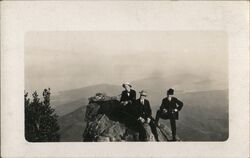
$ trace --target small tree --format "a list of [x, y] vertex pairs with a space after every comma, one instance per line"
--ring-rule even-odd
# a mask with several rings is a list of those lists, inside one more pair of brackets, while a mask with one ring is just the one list
[[27, 141], [34, 142], [52, 142], [59, 141], [60, 137], [58, 133], [59, 129], [60, 129], [58, 124], [57, 121], [58, 116], [53, 112], [55, 111], [50, 105], [50, 88], [46, 89], [44, 89], [43, 94], [43, 101], [40, 101], [40, 100], [36, 91], [32, 94], [33, 98], [32, 102], [28, 97], [28, 93], [25, 93], [24, 98], [25, 96], [25, 137]]

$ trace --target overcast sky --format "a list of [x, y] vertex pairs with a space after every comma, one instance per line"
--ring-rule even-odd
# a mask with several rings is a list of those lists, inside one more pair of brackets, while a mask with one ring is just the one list
[[185, 73], [207, 76], [213, 79], [224, 79], [227, 74], [228, 60], [227, 53], [227, 38], [226, 34], [222, 32], [176, 31], [166, 32], [162, 31], [131, 31], [127, 32], [119, 31], [110, 32], [106, 31], [99, 32], [93, 31], [88, 31], [84, 32], [30, 32], [25, 35], [25, 89], [29, 91], [43, 89], [47, 87], [53, 88], [55, 92], [70, 89], [78, 88], [102, 83], [117, 84], [119, 85], [125, 81], [132, 81], [150, 77], [156, 74], [163, 76]]

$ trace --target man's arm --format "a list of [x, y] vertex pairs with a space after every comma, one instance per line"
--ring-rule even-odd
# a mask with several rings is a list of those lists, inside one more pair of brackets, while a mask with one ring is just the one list
[[176, 104], [179, 106], [177, 108], [179, 112], [181, 110], [183, 106], [183, 102], [182, 102], [176, 98]]
[[150, 103], [147, 99], [147, 111], [148, 117], [151, 117], [152, 116], [152, 112], [150, 104]]
[[136, 101], [133, 107], [133, 111], [134, 115], [137, 120], [140, 118], [140, 111], [137, 101]]
[[163, 98], [160, 108], [160, 111], [164, 111], [162, 110], [165, 109], [165, 102]]
[[121, 96], [120, 102], [124, 101], [125, 97], [124, 99], [124, 91], [122, 91]]
[[134, 109], [134, 115], [137, 121], [139, 121], [143, 123], [145, 120], [142, 118], [140, 108], [137, 101], [135, 101], [135, 103], [133, 107]]
[[132, 100], [135, 101], [136, 99], [136, 92], [137, 91], [133, 90]]

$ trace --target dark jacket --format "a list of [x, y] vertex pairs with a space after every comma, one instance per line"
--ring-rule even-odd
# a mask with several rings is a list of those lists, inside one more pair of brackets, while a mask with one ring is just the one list
[[[160, 112], [163, 113], [163, 109], [166, 109], [167, 111], [166, 115], [165, 113], [165, 118], [168, 119], [177, 119], [179, 118], [179, 114], [178, 112], [182, 109], [183, 105], [183, 102], [182, 102], [176, 98], [174, 97], [171, 98], [171, 101], [169, 101], [167, 97], [163, 99], [162, 102], [161, 106], [160, 107]], [[175, 109], [179, 110], [176, 112], [173, 110]]]
[[143, 119], [151, 118], [152, 112], [149, 101], [146, 99], [144, 99], [144, 104], [141, 103], [140, 99], [137, 99], [135, 102], [135, 115], [137, 119], [140, 117], [145, 118]]
[[120, 101], [130, 101], [134, 102], [136, 99], [136, 91], [132, 89], [131, 89], [129, 93], [131, 94], [128, 96], [128, 92], [126, 90], [122, 91], [121, 97]]

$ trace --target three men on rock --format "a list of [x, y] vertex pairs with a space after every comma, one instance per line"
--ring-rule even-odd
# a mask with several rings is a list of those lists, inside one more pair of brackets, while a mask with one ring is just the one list
[[174, 93], [174, 90], [170, 88], [167, 92], [167, 97], [163, 99], [160, 108], [157, 112], [155, 121], [152, 116], [152, 112], [149, 101], [146, 99], [147, 95], [147, 92], [143, 90], [139, 92], [141, 94], [140, 95], [139, 99], [136, 99], [136, 91], [130, 88], [133, 86], [127, 82], [121, 85], [126, 90], [122, 91], [120, 102], [125, 108], [126, 112], [132, 115], [139, 125], [140, 140], [142, 140], [145, 135], [145, 131], [141, 130], [144, 123], [148, 123], [150, 125], [152, 133], [153, 133], [156, 140], [157, 141], [158, 141], [158, 137], [157, 133], [156, 126], [159, 126], [159, 122], [158, 124], [160, 118], [165, 119], [169, 119], [170, 121], [173, 140], [174, 141], [176, 141], [176, 120], [178, 120], [178, 112], [182, 109], [183, 105], [183, 103], [175, 97], [173, 97]]

